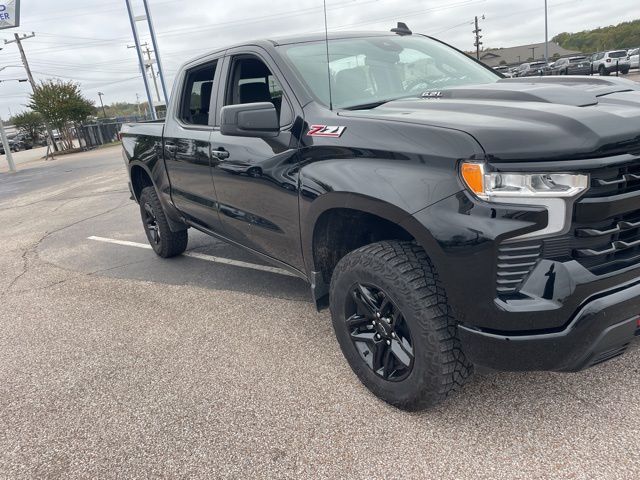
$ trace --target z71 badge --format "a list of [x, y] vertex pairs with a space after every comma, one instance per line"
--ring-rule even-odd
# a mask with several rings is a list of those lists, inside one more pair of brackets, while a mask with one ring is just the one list
[[328, 137], [339, 138], [343, 134], [346, 129], [346, 126], [338, 126], [316, 125], [311, 125], [307, 136], [318, 137]]

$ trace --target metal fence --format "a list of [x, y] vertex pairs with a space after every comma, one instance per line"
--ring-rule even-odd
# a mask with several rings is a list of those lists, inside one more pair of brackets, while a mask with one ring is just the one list
[[149, 118], [143, 117], [124, 117], [90, 124], [82, 124], [78, 130], [78, 137], [83, 148], [94, 148], [102, 145], [111, 143], [119, 140], [119, 133], [123, 124], [125, 123], [143, 121], [149, 120]]

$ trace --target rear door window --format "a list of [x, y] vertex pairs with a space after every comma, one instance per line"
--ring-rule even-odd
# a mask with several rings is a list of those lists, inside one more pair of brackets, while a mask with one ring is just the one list
[[179, 118], [183, 123], [191, 125], [199, 125], [204, 126], [209, 125], [210, 107], [211, 101], [215, 92], [214, 83], [215, 72], [217, 65], [217, 61], [191, 69], [186, 72], [185, 80], [181, 100], [181, 106], [179, 114]]

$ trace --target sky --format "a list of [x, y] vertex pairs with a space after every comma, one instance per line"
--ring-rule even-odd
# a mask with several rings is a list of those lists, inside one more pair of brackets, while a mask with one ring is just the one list
[[[85, 96], [99, 105], [98, 92], [103, 92], [106, 105], [120, 101], [136, 102], [136, 94], [144, 99], [144, 87], [135, 50], [127, 48], [133, 41], [124, 0], [21, 0], [21, 24], [18, 28], [0, 31], [0, 70], [0, 80], [25, 78], [16, 43], [4, 44], [3, 40], [12, 40], [14, 33], [36, 35], [23, 42], [36, 81], [52, 78], [78, 81]], [[360, 30], [389, 30], [398, 21], [404, 21], [415, 32], [431, 35], [466, 51], [473, 50], [473, 16], [485, 17], [480, 23], [485, 48], [506, 47], [544, 41], [544, 0], [432, 0], [326, 0], [329, 31]], [[322, 0], [275, 0], [268, 2], [257, 0], [148, 0], [157, 34], [159, 47], [170, 89], [180, 65], [196, 55], [242, 41], [324, 30]], [[576, 32], [640, 18], [639, 0], [616, 0], [607, 3], [605, 9], [599, 0], [549, 0], [549, 39], [560, 32]], [[0, 82], [0, 115], [5, 118], [27, 109], [29, 83]], [[145, 22], [138, 22], [142, 42], [150, 41]], [[135, 14], [144, 14], [142, 0], [132, 0]]]

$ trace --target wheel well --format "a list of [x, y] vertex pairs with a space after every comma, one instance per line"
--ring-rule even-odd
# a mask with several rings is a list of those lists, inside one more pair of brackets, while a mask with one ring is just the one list
[[134, 166], [131, 170], [131, 180], [133, 189], [136, 199], [139, 199], [142, 191], [145, 187], [150, 186], [154, 186], [152, 181], [149, 175], [144, 168], [138, 166]]
[[323, 280], [328, 285], [336, 265], [346, 254], [363, 246], [383, 240], [400, 240], [413, 241], [414, 239], [405, 229], [386, 219], [363, 211], [348, 209], [332, 209], [322, 214], [316, 223], [313, 238], [313, 251], [314, 263], [316, 271], [321, 272]]

